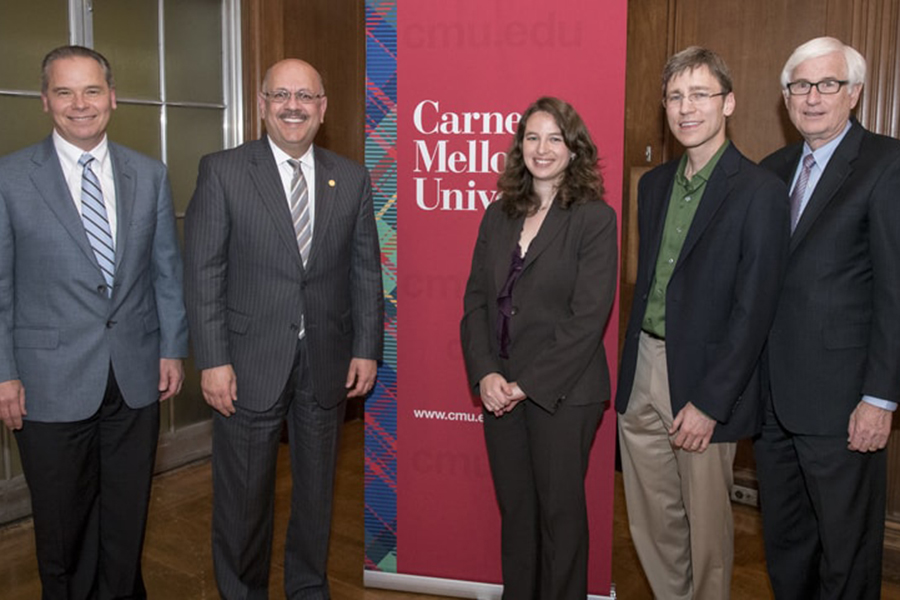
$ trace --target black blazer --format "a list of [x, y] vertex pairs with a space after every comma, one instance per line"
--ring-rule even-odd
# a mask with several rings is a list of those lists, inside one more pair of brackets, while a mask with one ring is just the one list
[[480, 227], [464, 299], [464, 314], [461, 324], [462, 347], [470, 384], [476, 388], [482, 377], [492, 372], [499, 372], [509, 381], [517, 381], [530, 399], [552, 413], [562, 400], [575, 406], [609, 401], [610, 385], [607, 361], [602, 340], [604, 329], [615, 297], [617, 266], [616, 215], [607, 204], [594, 201], [563, 209], [553, 202], [538, 234], [527, 251], [523, 270], [513, 291], [513, 314], [510, 325], [509, 360], [499, 359], [499, 342], [495, 333], [498, 314], [497, 295], [507, 279], [512, 253], [518, 242], [524, 218], [508, 218], [497, 201], [487, 208]]
[[[761, 383], [758, 365], [773, 315], [786, 263], [789, 234], [789, 209], [786, 185], [747, 159], [731, 143], [713, 170], [672, 275], [666, 294], [666, 345], [671, 402], [674, 416], [689, 402], [717, 421], [712, 442], [734, 441], [757, 433], [761, 424]], [[675, 160], [656, 168], [641, 178], [638, 197], [639, 257], [636, 288], [622, 355], [616, 409], [624, 414], [631, 394], [637, 360], [639, 337], [651, 287], [670, 198], [679, 161]]]
[[[865, 394], [900, 402], [900, 141], [868, 132], [853, 119], [852, 126], [835, 151], [815, 189], [791, 239], [788, 270], [769, 340], [769, 366], [774, 407], [784, 427], [794, 433], [814, 435], [846, 435], [849, 415]], [[790, 182], [801, 156], [802, 143], [787, 147], [766, 158], [761, 165], [775, 172], [784, 182]]]

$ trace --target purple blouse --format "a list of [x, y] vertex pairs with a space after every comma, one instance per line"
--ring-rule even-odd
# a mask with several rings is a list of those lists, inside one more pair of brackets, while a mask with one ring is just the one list
[[508, 352], [510, 343], [509, 322], [513, 312], [512, 291], [523, 269], [524, 260], [518, 243], [512, 253], [509, 271], [504, 285], [498, 295], [497, 300], [499, 315], [497, 323], [497, 335], [499, 343], [499, 354], [501, 358], [506, 359], [510, 358]]

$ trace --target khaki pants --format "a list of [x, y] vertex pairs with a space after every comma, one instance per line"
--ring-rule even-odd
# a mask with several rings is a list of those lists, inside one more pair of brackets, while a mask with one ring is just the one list
[[702, 453], [687, 452], [672, 447], [668, 433], [673, 421], [667, 374], [665, 343], [642, 333], [633, 389], [626, 412], [618, 420], [623, 474], [630, 530], [638, 555], [655, 596], [661, 600], [729, 600], [733, 559], [733, 522], [730, 499], [736, 443], [715, 443]]

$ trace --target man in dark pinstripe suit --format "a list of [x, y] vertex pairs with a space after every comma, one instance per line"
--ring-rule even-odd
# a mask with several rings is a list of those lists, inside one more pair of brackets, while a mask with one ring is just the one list
[[285, 593], [288, 598], [329, 598], [326, 570], [335, 462], [346, 397], [365, 395], [373, 386], [382, 347], [383, 298], [379, 250], [369, 178], [364, 167], [311, 144], [326, 112], [327, 100], [320, 75], [311, 65], [299, 60], [284, 60], [269, 68], [258, 97], [260, 115], [266, 123], [266, 137], [201, 159], [197, 185], [185, 222], [186, 295], [190, 328], [204, 397], [215, 410], [213, 428], [213, 555], [219, 591], [223, 599], [267, 599], [272, 538], [275, 467], [282, 422], [288, 422], [293, 488], [285, 551]]

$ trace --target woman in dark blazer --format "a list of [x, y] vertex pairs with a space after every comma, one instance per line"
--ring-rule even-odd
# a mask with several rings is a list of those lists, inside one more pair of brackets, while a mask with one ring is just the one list
[[614, 211], [602, 201], [603, 187], [597, 168], [597, 151], [582, 120], [571, 106], [557, 98], [543, 97], [524, 112], [498, 186], [502, 197], [488, 208], [481, 223], [464, 300], [461, 338], [469, 380], [482, 397], [487, 449], [502, 520], [502, 565], [505, 600], [583, 600], [587, 594], [588, 527], [584, 485], [590, 447], [610, 394], [609, 375], [602, 337], [615, 294], [617, 266], [616, 220]]

